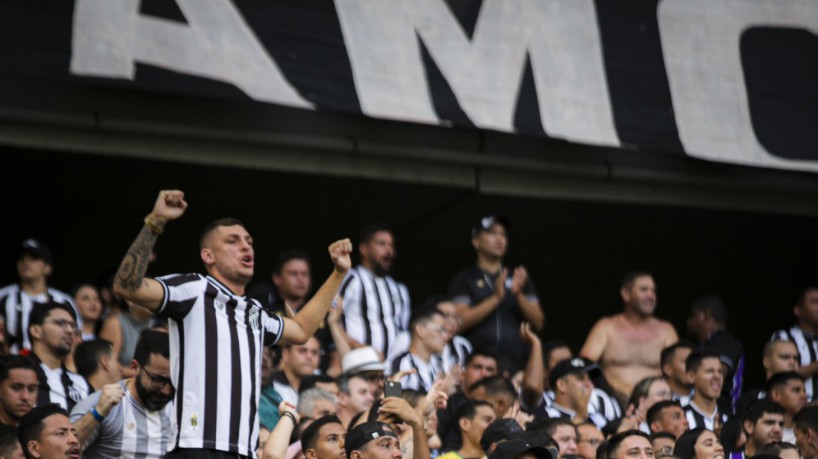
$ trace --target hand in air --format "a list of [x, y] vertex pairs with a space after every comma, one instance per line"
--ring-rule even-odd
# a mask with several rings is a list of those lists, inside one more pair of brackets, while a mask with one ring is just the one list
[[188, 205], [184, 198], [184, 192], [177, 190], [164, 190], [160, 192], [150, 216], [152, 221], [158, 225], [163, 225], [169, 221], [177, 219], [183, 215]]
[[329, 251], [332, 261], [335, 266], [336, 271], [343, 273], [345, 273], [351, 268], [351, 260], [350, 255], [352, 251], [352, 242], [348, 239], [344, 239], [332, 243], [329, 247]]

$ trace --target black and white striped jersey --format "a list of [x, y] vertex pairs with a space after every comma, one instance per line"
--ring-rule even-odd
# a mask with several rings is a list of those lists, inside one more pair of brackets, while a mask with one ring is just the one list
[[686, 417], [688, 421], [690, 430], [697, 428], [705, 428], [712, 431], [715, 431], [717, 427], [722, 426], [729, 420], [729, 415], [719, 412], [718, 407], [715, 409], [713, 413], [706, 413], [699, 408], [691, 399], [690, 403], [686, 406], [683, 407]]
[[196, 274], [177, 274], [157, 279], [164, 288], [164, 299], [157, 315], [168, 318], [170, 346], [171, 379], [177, 391], [174, 397], [176, 434], [170, 447], [212, 449], [255, 458], [258, 444], [260, 381], [262, 347], [266, 344], [276, 344], [282, 335], [284, 324], [283, 319], [264, 310], [258, 301], [237, 295], [213, 277]]
[[[124, 398], [117, 404], [113, 406], [110, 412], [91, 432], [86, 442], [82, 457], [88, 459], [125, 458], [161, 459], [166, 453], [173, 434], [173, 425], [171, 421], [172, 408], [170, 403], [159, 411], [149, 411], [135, 398], [127, 386], [127, 379], [118, 383], [125, 393]], [[99, 401], [102, 391], [97, 391], [78, 403], [71, 412], [70, 420], [75, 423], [94, 408]]]
[[31, 344], [28, 333], [28, 323], [31, 312], [35, 304], [53, 302], [70, 304], [76, 314], [78, 326], [81, 330], [82, 325], [78, 310], [72, 299], [67, 293], [49, 287], [46, 292], [32, 297], [22, 289], [19, 284], [12, 284], [0, 289], [0, 312], [5, 320], [6, 332], [12, 340], [10, 351], [16, 355], [23, 349], [31, 349]]
[[444, 372], [448, 374], [455, 365], [460, 365], [461, 369], [465, 369], [465, 359], [471, 354], [473, 350], [471, 343], [465, 338], [459, 335], [455, 335], [451, 341], [446, 344], [441, 354], [442, 368]]
[[390, 349], [398, 332], [407, 330], [410, 313], [410, 300], [407, 288], [389, 276], [379, 277], [361, 265], [350, 270], [340, 289], [339, 294], [343, 299], [343, 324], [348, 336], [358, 342], [370, 346], [385, 356], [390, 355]]
[[391, 375], [402, 371], [415, 369], [416, 372], [403, 377], [400, 381], [402, 389], [406, 390], [409, 389], [419, 391], [428, 392], [431, 388], [438, 376], [442, 374], [439, 356], [433, 354], [429, 362], [425, 361], [421, 358], [409, 352], [406, 352], [393, 359], [389, 374]]
[[[799, 366], [805, 366], [818, 361], [818, 339], [811, 334], [806, 332], [799, 326], [795, 325], [789, 329], [779, 330], [772, 334], [772, 339], [784, 340], [793, 342], [797, 349], [799, 356]], [[812, 401], [816, 392], [815, 381], [815, 376], [805, 377], [805, 388], [808, 402]]]

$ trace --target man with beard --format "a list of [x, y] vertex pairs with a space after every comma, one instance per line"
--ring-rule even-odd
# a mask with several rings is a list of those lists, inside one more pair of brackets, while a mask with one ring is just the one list
[[38, 387], [37, 369], [31, 361], [21, 356], [12, 355], [7, 357], [0, 365], [0, 424], [16, 426], [22, 416], [35, 406]]
[[[599, 364], [605, 380], [622, 406], [626, 406], [625, 402], [636, 383], [647, 377], [660, 375], [660, 356], [661, 350], [678, 341], [677, 333], [671, 324], [653, 316], [657, 300], [655, 283], [651, 274], [644, 271], [632, 271], [623, 278], [620, 293], [624, 306], [624, 312], [616, 315], [600, 319], [591, 330], [579, 355]], [[598, 384], [604, 390], [608, 389], [602, 384]]]
[[411, 305], [407, 287], [389, 276], [396, 254], [393, 235], [390, 229], [384, 225], [370, 225], [363, 230], [361, 240], [358, 246], [362, 264], [350, 270], [341, 287], [339, 294], [343, 300], [343, 327], [352, 347], [370, 346], [377, 351], [383, 360], [390, 355], [391, 348], [398, 333], [407, 330]]
[[69, 304], [52, 302], [35, 305], [29, 320], [29, 333], [32, 344], [30, 357], [37, 366], [39, 386], [37, 400], [37, 405], [55, 403], [68, 410], [73, 409], [74, 405], [89, 394], [90, 385], [84, 378], [68, 370], [65, 365], [65, 359], [69, 355], [77, 328], [76, 314]]
[[160, 458], [165, 455], [171, 436], [171, 414], [167, 404], [173, 397], [175, 390], [170, 380], [169, 343], [168, 333], [158, 331], [148, 331], [141, 338], [137, 345], [131, 367], [135, 374], [133, 378], [107, 385], [78, 404], [71, 413], [71, 420], [77, 430], [80, 443], [85, 446], [83, 458], [137, 457]]

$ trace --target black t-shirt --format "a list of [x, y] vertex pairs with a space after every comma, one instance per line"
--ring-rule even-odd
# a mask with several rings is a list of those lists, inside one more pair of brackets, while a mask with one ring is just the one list
[[[496, 349], [500, 354], [510, 357], [520, 365], [524, 365], [530, 352], [529, 348], [521, 340], [519, 334], [520, 323], [526, 320], [517, 301], [511, 293], [511, 268], [506, 283], [506, 292], [504, 298], [494, 311], [471, 329], [465, 332], [464, 336], [472, 343], [474, 349], [489, 348]], [[450, 283], [449, 295], [455, 303], [466, 303], [473, 307], [494, 294], [495, 282], [500, 273], [492, 275], [485, 272], [476, 266], [472, 266], [458, 273]], [[523, 293], [530, 299], [538, 302], [534, 286], [529, 278], [523, 288]]]

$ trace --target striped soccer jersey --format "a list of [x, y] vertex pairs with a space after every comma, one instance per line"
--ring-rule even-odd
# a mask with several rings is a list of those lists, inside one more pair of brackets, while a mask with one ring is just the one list
[[70, 304], [76, 314], [78, 328], [82, 330], [82, 324], [77, 307], [69, 295], [56, 289], [48, 288], [46, 292], [32, 297], [22, 290], [19, 284], [12, 284], [0, 289], [0, 313], [5, 319], [6, 331], [13, 341], [9, 351], [17, 355], [23, 349], [31, 349], [31, 343], [28, 333], [29, 317], [35, 304], [40, 303], [53, 302]]
[[350, 270], [341, 287], [339, 293], [343, 300], [343, 322], [347, 335], [358, 342], [370, 346], [385, 356], [390, 355], [390, 349], [398, 332], [407, 330], [411, 304], [407, 288], [389, 276], [379, 277], [362, 266], [358, 266]]
[[[125, 396], [91, 432], [86, 442], [82, 457], [88, 459], [119, 458], [133, 458], [160, 459], [166, 454], [173, 434], [173, 424], [171, 420], [171, 404], [167, 404], [164, 409], [155, 412], [146, 410], [133, 396], [127, 385], [127, 379], [119, 382], [120, 386], [125, 392]], [[70, 420], [74, 424], [97, 405], [102, 392], [97, 391], [76, 405], [71, 413]]]
[[237, 295], [213, 277], [196, 274], [168, 275], [158, 279], [164, 289], [164, 299], [157, 316], [169, 318], [171, 379], [177, 391], [174, 400], [175, 411], [172, 418], [176, 425], [176, 434], [170, 447], [213, 449], [255, 458], [258, 444], [260, 382], [262, 347], [266, 344], [276, 344], [282, 335], [284, 323], [283, 319], [264, 310], [258, 301]]

